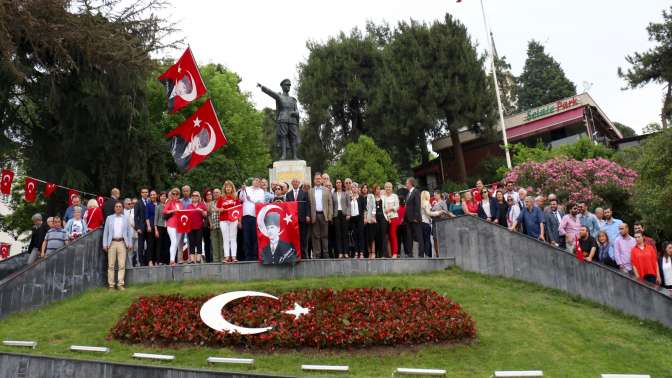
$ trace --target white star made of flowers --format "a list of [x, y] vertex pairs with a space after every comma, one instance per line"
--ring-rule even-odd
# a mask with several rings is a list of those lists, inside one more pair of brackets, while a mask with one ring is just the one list
[[291, 214], [286, 214], [285, 218], [284, 216], [284, 222], [285, 220], [286, 224], [288, 224], [292, 223], [292, 218]]
[[201, 122], [201, 120], [197, 117], [196, 117], [193, 122], [194, 124], [194, 126], [199, 127]]
[[294, 307], [292, 310], [284, 311], [284, 313], [295, 316], [295, 320], [296, 319], [303, 315], [307, 315], [310, 311], [310, 309], [309, 308], [305, 308], [298, 304], [298, 303], [294, 303]]

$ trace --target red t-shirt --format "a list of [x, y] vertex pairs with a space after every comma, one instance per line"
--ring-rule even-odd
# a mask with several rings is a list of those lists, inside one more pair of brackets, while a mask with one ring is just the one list
[[188, 209], [195, 210], [189, 212], [191, 223], [191, 230], [197, 230], [203, 228], [204, 221], [204, 217], [201, 211], [195, 211], [198, 210], [202, 210], [207, 211], [207, 206], [202, 201], [197, 204], [190, 204]]
[[87, 209], [84, 218], [87, 224], [87, 229], [92, 230], [97, 229], [101, 227], [103, 222], [103, 217], [101, 208], [91, 208]]
[[[171, 210], [182, 210], [184, 205], [178, 200], [172, 199], [167, 201], [163, 210], [163, 214], [167, 214]], [[177, 218], [173, 212], [173, 215], [169, 217], [166, 221], [166, 226], [172, 228], [177, 228], [178, 222]]]
[[647, 275], [652, 275], [657, 276], [659, 270], [656, 249], [645, 243], [643, 250], [636, 246], [631, 250], [631, 264], [636, 268], [640, 278], [642, 278]]
[[[220, 209], [230, 209], [241, 203], [237, 198], [233, 196], [224, 195], [219, 198], [217, 202], [216, 207]], [[225, 210], [220, 213], [219, 221], [232, 221], [230, 216], [231, 210]], [[242, 209], [238, 209], [242, 214]]]
[[468, 211], [472, 213], [477, 213], [478, 211], [478, 203], [474, 201], [463, 201], [466, 203]]

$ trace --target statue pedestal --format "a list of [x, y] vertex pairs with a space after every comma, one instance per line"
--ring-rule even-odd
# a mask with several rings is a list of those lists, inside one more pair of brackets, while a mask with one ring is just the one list
[[284, 160], [280, 161], [273, 162], [273, 168], [269, 168], [269, 174], [270, 182], [284, 182], [291, 184], [291, 179], [297, 178], [302, 184], [307, 183], [311, 183], [311, 168], [307, 166], [306, 161], [302, 160]]

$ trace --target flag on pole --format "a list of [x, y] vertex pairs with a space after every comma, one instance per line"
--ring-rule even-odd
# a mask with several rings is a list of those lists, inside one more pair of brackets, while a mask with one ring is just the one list
[[36, 198], [37, 194], [37, 182], [34, 178], [28, 177], [26, 177], [25, 182], [24, 197], [25, 201], [30, 202], [34, 202]]
[[2, 169], [2, 176], [0, 184], [0, 192], [5, 195], [10, 195], [11, 193], [11, 187], [13, 180], [14, 176], [14, 172], [12, 170], [8, 169]]
[[166, 91], [168, 112], [172, 113], [176, 112], [190, 104], [192, 102], [206, 93], [206, 89], [190, 48], [187, 48], [179, 60], [157, 79], [164, 84]]
[[170, 151], [178, 167], [183, 170], [188, 171], [194, 168], [210, 155], [227, 143], [227, 141], [217, 117], [212, 101], [209, 98], [197, 111], [175, 129], [164, 136], [171, 139], [169, 145]]

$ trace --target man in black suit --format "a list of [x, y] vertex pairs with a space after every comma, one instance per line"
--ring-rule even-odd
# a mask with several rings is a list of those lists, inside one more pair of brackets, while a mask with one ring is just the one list
[[107, 219], [108, 216], [114, 214], [114, 208], [115, 204], [119, 201], [120, 196], [120, 192], [118, 188], [113, 188], [110, 193], [111, 197], [107, 199], [104, 203], [103, 207], [103, 211], [104, 219]]
[[148, 252], [153, 246], [153, 235], [149, 221], [147, 217], [146, 210], [149, 199], [149, 189], [143, 186], [140, 190], [141, 197], [134, 206], [134, 225], [138, 238], [137, 256], [138, 261], [138, 265], [143, 266], [147, 265], [148, 261]]
[[281, 240], [279, 240], [280, 230], [280, 215], [277, 213], [267, 213], [264, 219], [264, 223], [266, 226], [269, 243], [262, 249], [262, 264], [268, 265], [275, 264], [291, 264], [296, 262], [297, 256], [297, 252], [291, 244]]
[[300, 239], [300, 245], [302, 257], [307, 259], [310, 258], [310, 251], [308, 251], [308, 240], [310, 220], [309, 212], [310, 206], [308, 197], [308, 193], [302, 190], [299, 180], [295, 178], [291, 180], [291, 189], [289, 189], [285, 196], [287, 202], [298, 201], [297, 207], [298, 208]]
[[424, 246], [422, 234], [422, 225], [421, 200], [420, 191], [415, 186], [415, 178], [408, 178], [405, 185], [408, 190], [408, 193], [406, 199], [406, 212], [405, 210], [404, 220], [406, 224], [406, 235], [405, 246], [404, 248], [408, 257], [413, 257], [413, 242], [414, 240], [418, 242], [419, 257], [423, 257]]
[[559, 233], [559, 227], [561, 220], [564, 215], [558, 207], [557, 199], [553, 199], [550, 201], [550, 205], [548, 209], [544, 214], [544, 221], [545, 225], [544, 229], [546, 234], [545, 238], [547, 242], [556, 247], [561, 247], [561, 239]]

